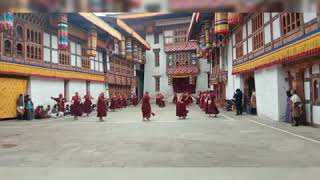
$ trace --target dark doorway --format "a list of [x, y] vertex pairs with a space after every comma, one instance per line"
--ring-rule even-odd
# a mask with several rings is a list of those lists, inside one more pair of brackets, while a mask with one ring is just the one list
[[172, 83], [174, 92], [177, 93], [182, 93], [187, 92], [193, 94], [196, 92], [196, 85], [190, 84], [190, 80], [189, 77], [184, 77], [186, 78], [173, 78]]

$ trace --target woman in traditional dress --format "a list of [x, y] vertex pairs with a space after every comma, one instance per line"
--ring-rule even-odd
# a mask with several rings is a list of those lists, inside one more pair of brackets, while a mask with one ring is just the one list
[[293, 122], [292, 121], [292, 108], [291, 99], [292, 95], [290, 91], [285, 92], [287, 93], [287, 101], [286, 114], [285, 121], [289, 123]]
[[218, 113], [219, 115], [219, 111], [215, 103], [215, 96], [213, 92], [211, 93], [209, 93], [211, 94], [207, 96], [206, 107], [206, 114], [209, 114], [209, 118], [210, 116], [211, 118], [213, 113], [215, 118], [217, 115]]
[[72, 115], [73, 115], [75, 120], [77, 119], [79, 118], [77, 117], [82, 115], [81, 100], [81, 96], [80, 98], [78, 91], [77, 93], [76, 91], [75, 96], [72, 97]]
[[107, 109], [108, 111], [106, 100], [104, 96], [104, 93], [101, 93], [98, 99], [97, 106], [97, 117], [99, 117], [99, 121], [102, 122], [105, 120], [102, 118], [107, 116]]
[[187, 108], [185, 101], [183, 101], [184, 96], [182, 95], [180, 95], [176, 104], [176, 116], [179, 117], [180, 120], [182, 116], [183, 119], [186, 119], [188, 111]]
[[88, 93], [84, 96], [83, 111], [83, 112], [87, 114], [88, 117], [89, 115], [92, 111], [92, 101], [93, 97], [91, 96], [89, 92], [86, 92]]
[[143, 121], [145, 121], [145, 119], [148, 121], [150, 121], [150, 118], [152, 114], [153, 116], [156, 115], [152, 112], [151, 107], [150, 101], [150, 97], [148, 92], [147, 91], [143, 97], [142, 102], [142, 106], [141, 108], [143, 117]]

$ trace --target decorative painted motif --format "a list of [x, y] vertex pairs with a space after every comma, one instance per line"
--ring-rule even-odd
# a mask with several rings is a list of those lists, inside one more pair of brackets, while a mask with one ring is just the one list
[[58, 18], [58, 43], [59, 49], [64, 49], [68, 48], [69, 44], [68, 31], [68, 15], [66, 14], [60, 14]]
[[314, 55], [318, 54], [320, 51], [320, 31], [318, 31], [318, 32], [303, 39], [297, 40], [296, 41], [289, 44], [257, 57], [254, 59], [242, 64], [237, 65], [233, 67], [233, 74], [239, 74], [257, 70], [277, 64], [291, 62], [307, 56]]
[[13, 13], [1, 13], [0, 16], [0, 32], [6, 32], [12, 30], [12, 29], [14, 25], [14, 17]]
[[27, 81], [26, 79], [6, 78], [0, 77], [0, 108], [0, 119], [9, 118], [15, 118], [17, 115], [17, 105], [16, 103], [20, 94], [25, 94], [27, 89]]
[[228, 23], [229, 25], [234, 24], [236, 24], [241, 23], [242, 19], [242, 17], [241, 13], [228, 13]]
[[0, 62], [0, 74], [4, 74], [30, 76], [42, 77], [47, 78], [68, 79], [83, 80], [90, 81], [105, 82], [105, 78], [104, 75], [93, 74], [70, 71], [67, 71], [52, 69], [45, 68], [33, 66], [24, 65], [20, 64], [5, 62]]
[[126, 38], [126, 46], [125, 44], [126, 48], [126, 59], [129, 60], [133, 60], [133, 49], [132, 42], [131, 38]]

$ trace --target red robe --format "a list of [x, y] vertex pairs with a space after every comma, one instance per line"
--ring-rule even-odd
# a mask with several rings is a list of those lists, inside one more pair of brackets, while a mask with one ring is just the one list
[[57, 103], [58, 110], [59, 112], [63, 112], [64, 114], [65, 109], [65, 105], [66, 99], [61, 97], [62, 98], [59, 97], [57, 98], [53, 98], [53, 101], [54, 99]]
[[205, 103], [206, 96], [204, 95], [202, 95], [200, 99], [200, 107], [203, 111], [205, 107], [205, 105], [206, 101]]
[[176, 104], [176, 116], [179, 117], [186, 117], [188, 112], [186, 108], [187, 108], [186, 105], [187, 104], [183, 101], [178, 101]]
[[128, 105], [127, 98], [125, 97], [123, 97], [122, 102], [123, 107], [125, 107], [125, 109]]
[[157, 102], [158, 100], [157, 105], [160, 107], [165, 107], [165, 103], [164, 96], [163, 95], [159, 95], [156, 100]]
[[100, 96], [98, 99], [97, 106], [97, 117], [106, 117], [107, 115], [107, 109], [108, 111], [107, 106], [106, 100], [105, 98]]
[[118, 108], [117, 100], [116, 97], [111, 97], [110, 105], [110, 109], [114, 110]]
[[152, 111], [151, 110], [150, 97], [148, 95], [144, 95], [143, 99], [142, 100], [142, 104], [141, 111], [142, 109], [143, 118], [150, 118], [151, 116]]
[[123, 108], [123, 100], [119, 97], [118, 96], [117, 103], [118, 107], [116, 108]]
[[211, 97], [210, 95], [206, 104], [206, 111], [205, 109], [206, 114], [219, 114], [219, 111], [214, 101], [215, 100], [215, 96], [213, 95], [211, 95]]
[[92, 100], [91, 102], [92, 96], [88, 95], [85, 95], [84, 98], [85, 100], [83, 104], [83, 112], [87, 114], [90, 114], [92, 111]]
[[133, 97], [132, 95], [132, 104], [135, 106], [139, 105], [138, 104], [138, 97], [134, 95]]
[[81, 97], [79, 96], [73, 96], [72, 98], [73, 102], [71, 111], [72, 115], [77, 116], [81, 116], [82, 114], [81, 99]]

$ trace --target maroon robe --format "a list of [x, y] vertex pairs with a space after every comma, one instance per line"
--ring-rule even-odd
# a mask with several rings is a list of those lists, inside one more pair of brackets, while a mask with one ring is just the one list
[[53, 101], [54, 99], [57, 103], [58, 110], [59, 112], [63, 112], [64, 114], [65, 109], [65, 105], [66, 99], [62, 97], [57, 97], [59, 98], [53, 98]]
[[127, 98], [127, 97], [123, 97], [122, 100], [122, 104], [125, 109], [128, 105]]
[[183, 101], [178, 101], [176, 104], [176, 116], [179, 117], [186, 117], [188, 112], [186, 108], [187, 108], [186, 103]]
[[206, 95], [204, 94], [203, 93], [200, 99], [200, 107], [203, 111], [205, 109], [205, 105], [206, 101], [205, 103]]
[[139, 105], [138, 104], [138, 97], [135, 95], [133, 95], [132, 100], [132, 104], [135, 106]]
[[92, 100], [91, 102], [92, 96], [88, 95], [85, 95], [84, 98], [85, 100], [83, 104], [83, 112], [87, 114], [90, 114], [92, 111]]
[[151, 116], [152, 111], [151, 110], [150, 97], [148, 95], [144, 95], [143, 99], [142, 100], [142, 104], [141, 111], [142, 109], [143, 118], [148, 118], [148, 120]]
[[107, 115], [107, 109], [108, 111], [107, 107], [107, 103], [105, 98], [103, 97], [105, 96], [101, 96], [98, 98], [97, 107], [97, 117], [106, 117]]
[[81, 116], [82, 114], [81, 101], [81, 97], [79, 96], [73, 96], [72, 99], [73, 100], [72, 109], [71, 111], [72, 115], [77, 116]]
[[117, 108], [123, 108], [123, 102], [122, 98], [118, 97], [117, 100], [117, 106], [118, 104]]
[[118, 108], [119, 108], [118, 101], [116, 97], [112, 97], [111, 100], [110, 105], [110, 109], [114, 110]]
[[206, 104], [206, 111], [205, 109], [206, 114], [219, 114], [219, 111], [214, 101], [215, 100], [215, 96], [213, 94], [209, 96], [208, 99], [208, 100]]

